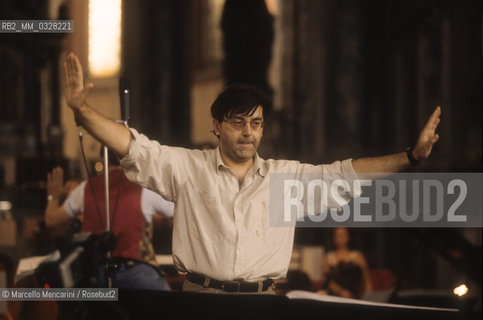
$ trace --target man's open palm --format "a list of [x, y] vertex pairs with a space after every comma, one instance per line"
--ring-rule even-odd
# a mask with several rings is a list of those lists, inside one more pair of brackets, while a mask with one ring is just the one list
[[441, 109], [439, 105], [432, 114], [428, 120], [424, 128], [421, 132], [416, 145], [413, 153], [414, 157], [418, 160], [423, 160], [429, 157], [433, 146], [439, 138], [439, 136], [436, 132], [436, 129], [440, 121]]
[[78, 108], [84, 103], [85, 97], [90, 89], [94, 86], [91, 82], [84, 87], [84, 80], [82, 67], [77, 57], [73, 53], [69, 53], [64, 64], [64, 72], [65, 94], [66, 103], [72, 108]]

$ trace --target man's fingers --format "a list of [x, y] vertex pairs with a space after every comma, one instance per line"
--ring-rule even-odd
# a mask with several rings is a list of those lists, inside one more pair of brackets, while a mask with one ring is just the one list
[[434, 111], [430, 117], [430, 120], [436, 121], [440, 117], [441, 113], [441, 108], [438, 106]]
[[439, 139], [439, 135], [435, 133], [437, 127], [440, 121], [441, 109], [439, 105], [433, 112], [429, 118], [424, 128], [421, 132], [417, 143], [415, 148], [418, 152], [419, 158], [424, 159], [428, 157], [431, 152], [432, 147]]
[[436, 123], [439, 118], [441, 114], [441, 110], [439, 106], [438, 106], [433, 113], [432, 113], [428, 122], [431, 123]]
[[90, 89], [91, 89], [95, 86], [94, 85], [93, 83], [90, 83], [86, 84], [83, 90], [83, 93], [86, 95]]
[[66, 63], [65, 61], [63, 66], [64, 72], [64, 83], [65, 87], [68, 87], [70, 84], [70, 79], [68, 73], [67, 61]]
[[65, 62], [64, 63], [64, 78], [65, 86], [68, 90], [69, 89], [73, 86], [73, 83], [71, 74], [70, 67], [67, 61]]
[[433, 126], [432, 129], [435, 130], [440, 122], [440, 118], [439, 117], [434, 121], [432, 122]]
[[63, 179], [63, 172], [62, 168], [58, 167], [57, 166], [54, 170], [55, 174], [55, 178], [58, 179]]
[[53, 169], [53, 178], [54, 180], [63, 179], [63, 170], [59, 167], [57, 167]]
[[439, 135], [437, 134], [435, 134], [432, 139], [432, 143], [434, 144], [435, 143], [439, 140]]
[[442, 109], [438, 106], [431, 115], [426, 124], [424, 129], [422, 130], [435, 130], [440, 121], [441, 110]]
[[74, 54], [73, 56], [74, 74], [76, 76], [82, 76], [82, 66], [79, 61], [77, 57]]
[[82, 95], [85, 96], [86, 96], [89, 91], [94, 85], [91, 83], [90, 83], [86, 85], [82, 91]]
[[67, 57], [66, 61], [67, 73], [68, 77], [71, 78], [72, 78], [73, 71], [72, 60], [72, 54], [69, 54]]
[[67, 61], [66, 66], [67, 83], [71, 86], [73, 85], [73, 79], [74, 81], [72, 66], [70, 61]]
[[67, 57], [66, 61], [67, 63], [68, 75], [70, 79], [70, 81], [74, 81], [79, 71], [76, 69], [81, 68], [77, 58], [73, 53], [70, 53]]

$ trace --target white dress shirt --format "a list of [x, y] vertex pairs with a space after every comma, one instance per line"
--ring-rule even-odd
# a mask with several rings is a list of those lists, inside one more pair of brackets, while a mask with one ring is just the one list
[[263, 160], [256, 154], [253, 166], [248, 172], [240, 188], [237, 176], [222, 161], [219, 148], [204, 151], [165, 146], [149, 139], [135, 130], [130, 129], [134, 138], [130, 146], [129, 154], [120, 161], [128, 179], [158, 193], [167, 200], [175, 203], [173, 239], [173, 259], [177, 268], [182, 271], [198, 273], [214, 279], [226, 281], [237, 279], [248, 281], [257, 281], [269, 278], [282, 278], [286, 276], [292, 252], [294, 233], [294, 227], [269, 227], [270, 208], [270, 173], [294, 173], [298, 174], [313, 173], [323, 174], [328, 173], [338, 174], [346, 180], [357, 180], [351, 160], [316, 166], [295, 161], [277, 160]]

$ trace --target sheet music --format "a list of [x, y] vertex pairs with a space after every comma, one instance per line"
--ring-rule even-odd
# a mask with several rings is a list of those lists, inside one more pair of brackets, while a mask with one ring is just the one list
[[15, 280], [17, 281], [23, 278], [28, 275], [32, 274], [39, 265], [43, 262], [48, 260], [53, 261], [60, 259], [60, 252], [57, 250], [52, 253], [48, 255], [44, 256], [34, 256], [20, 259], [17, 269], [16, 278]]
[[458, 312], [458, 309], [446, 308], [427, 307], [406, 305], [395, 304], [374, 302], [356, 299], [346, 298], [334, 296], [326, 295], [319, 294], [307, 291], [295, 290], [287, 293], [286, 296], [291, 299], [304, 299], [320, 301], [325, 302], [347, 304], [366, 305], [380, 307], [398, 308], [405, 309], [412, 309], [434, 311], [454, 312]]

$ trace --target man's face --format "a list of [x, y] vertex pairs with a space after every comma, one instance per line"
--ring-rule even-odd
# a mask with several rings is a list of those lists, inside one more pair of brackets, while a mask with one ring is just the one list
[[213, 120], [213, 123], [215, 134], [219, 136], [220, 140], [220, 150], [225, 159], [237, 163], [242, 163], [247, 161], [251, 161], [256, 152], [262, 136], [263, 130], [263, 110], [261, 106], [258, 106], [251, 116], [246, 115], [234, 114], [230, 119], [226, 118], [220, 124], [217, 120]]

